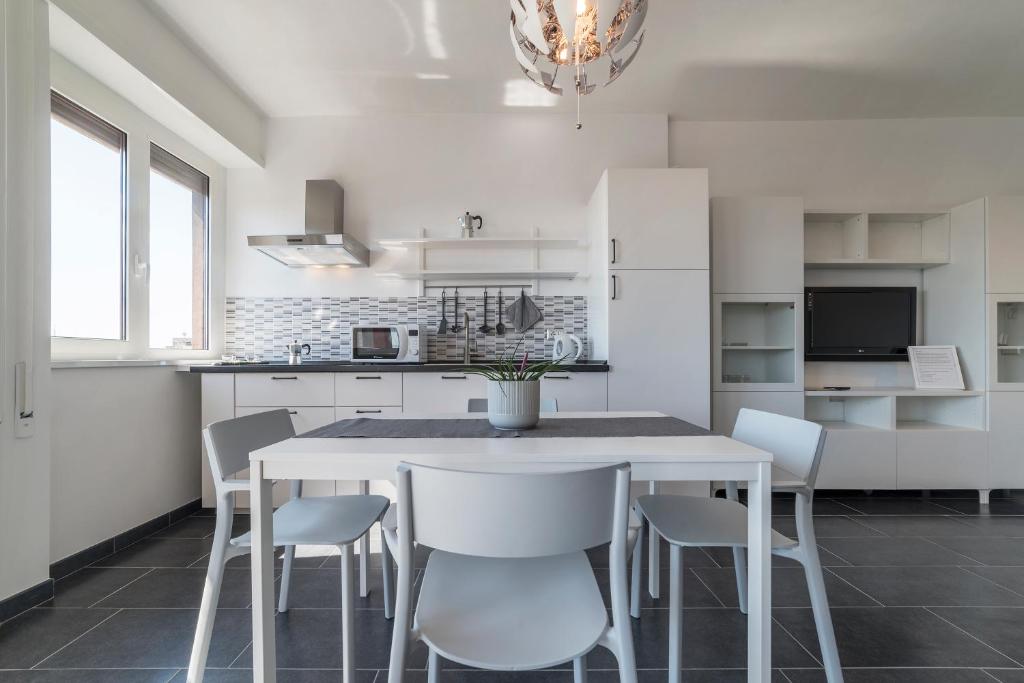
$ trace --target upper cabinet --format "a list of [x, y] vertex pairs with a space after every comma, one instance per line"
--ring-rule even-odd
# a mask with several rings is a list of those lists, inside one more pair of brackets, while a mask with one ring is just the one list
[[712, 274], [713, 292], [717, 294], [762, 293], [802, 293], [804, 288], [804, 205], [801, 197], [721, 197], [712, 199]]
[[[706, 169], [610, 169], [605, 172], [596, 195], [607, 201], [607, 264], [610, 269], [690, 269], [707, 270], [709, 266], [709, 220], [708, 173]], [[594, 241], [601, 238], [595, 234]]]
[[1024, 292], [1024, 196], [993, 196], [986, 199], [986, 291], [990, 293], [1015, 293]]

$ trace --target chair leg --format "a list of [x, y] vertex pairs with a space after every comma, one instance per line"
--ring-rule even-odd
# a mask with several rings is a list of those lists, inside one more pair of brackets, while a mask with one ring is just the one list
[[381, 544], [382, 577], [383, 587], [384, 611], [385, 619], [391, 620], [394, 615], [394, 593], [393, 559], [386, 541], [385, 532], [382, 525], [380, 532]]
[[278, 609], [278, 613], [284, 613], [288, 611], [288, 606], [291, 576], [291, 572], [295, 554], [295, 546], [286, 546], [284, 554], [283, 563]]
[[632, 557], [631, 584], [631, 599], [630, 614], [632, 618], [640, 619], [640, 598], [642, 578], [644, 529], [645, 527], [644, 520], [641, 520], [637, 538]]
[[204, 586], [187, 676], [187, 683], [202, 683], [213, 629], [215, 616], [223, 579], [229, 546], [230, 531], [233, 518], [233, 506], [228, 502], [218, 501], [214, 538], [208, 565], [207, 576]]
[[574, 683], [587, 683], [588, 675], [586, 657], [586, 653], [574, 659], [573, 665], [574, 669]]
[[429, 649], [428, 655], [427, 672], [427, 683], [439, 683], [440, 676], [439, 669], [439, 659], [435, 650]]
[[802, 494], [797, 494], [796, 517], [799, 547], [795, 556], [804, 567], [822, 658], [828, 683], [843, 683], [843, 675], [836, 642], [814, 531], [810, 500]]
[[[734, 566], [736, 579], [739, 609], [744, 614], [748, 613], [747, 603], [748, 591], [747, 587], [746, 554], [745, 549], [740, 547], [733, 547]], [[726, 482], [726, 498], [733, 501], [739, 501], [738, 490], [738, 484], [734, 481]]]
[[[360, 556], [359, 564], [360, 568], [359, 576], [360, 596], [366, 598], [369, 593], [368, 581], [370, 548], [369, 535], [369, 530], [360, 540], [359, 550]], [[364, 480], [359, 482], [359, 493], [366, 496], [369, 492], [369, 481]]]
[[342, 613], [342, 655], [343, 683], [354, 683], [355, 679], [354, 650], [354, 574], [353, 548], [351, 544], [347, 544], [340, 547], [341, 553], [341, 591]]
[[681, 683], [682, 666], [681, 657], [683, 641], [682, 637], [683, 613], [682, 607], [683, 597], [683, 568], [682, 547], [672, 543], [670, 547], [670, 567], [669, 648], [668, 683]]

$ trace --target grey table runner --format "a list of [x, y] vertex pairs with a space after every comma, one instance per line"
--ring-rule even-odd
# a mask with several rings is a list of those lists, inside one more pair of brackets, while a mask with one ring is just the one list
[[713, 435], [713, 432], [674, 417], [654, 417], [560, 418], [541, 419], [537, 427], [529, 430], [496, 430], [485, 418], [449, 419], [391, 419], [359, 418], [342, 420], [302, 434], [298, 438], [519, 438], [677, 436]]

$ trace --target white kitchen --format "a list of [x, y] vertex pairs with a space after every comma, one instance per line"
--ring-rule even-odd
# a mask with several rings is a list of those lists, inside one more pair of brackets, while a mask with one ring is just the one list
[[139, 681], [567, 681], [1024, 682], [1024, 346], [1024, 51], [1019, 42], [1020, 2], [741, 0], [296, 0], [0, 0], [0, 683]]

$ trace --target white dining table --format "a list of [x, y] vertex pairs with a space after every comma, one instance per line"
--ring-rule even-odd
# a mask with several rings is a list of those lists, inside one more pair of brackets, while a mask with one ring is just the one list
[[[633, 481], [736, 481], [748, 483], [748, 682], [769, 683], [771, 676], [771, 506], [772, 454], [719, 434], [688, 436], [653, 436], [520, 438], [294, 438], [251, 452], [250, 478], [252, 529], [252, 575], [253, 673], [256, 683], [276, 682], [272, 497], [273, 480], [393, 480], [400, 462], [476, 470], [526, 471], [555, 466], [590, 466], [629, 461]], [[657, 412], [561, 412], [542, 415], [546, 418], [578, 418], [659, 417]], [[486, 414], [403, 415], [377, 419], [442, 418], [486, 418]]]

